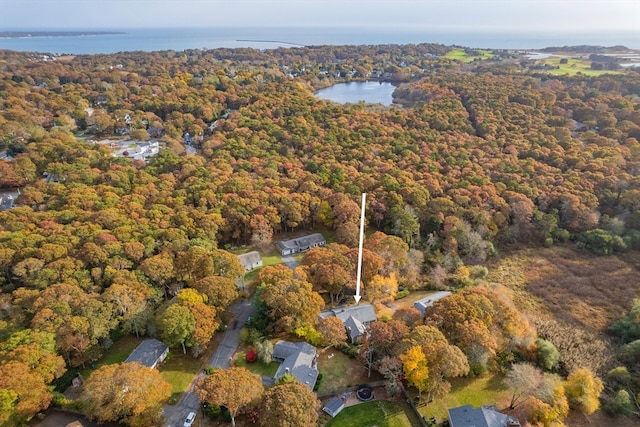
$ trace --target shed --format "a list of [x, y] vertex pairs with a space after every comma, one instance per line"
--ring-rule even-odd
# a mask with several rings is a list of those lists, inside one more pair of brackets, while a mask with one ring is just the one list
[[345, 406], [343, 400], [338, 397], [333, 397], [330, 401], [326, 403], [322, 409], [325, 413], [329, 414], [331, 417], [335, 417], [337, 414], [343, 410]]
[[130, 362], [137, 362], [153, 369], [166, 358], [169, 352], [168, 346], [156, 339], [147, 339], [140, 343], [132, 352], [125, 361], [125, 363]]
[[254, 269], [262, 266], [262, 259], [258, 251], [252, 251], [244, 254], [238, 255], [241, 263], [246, 271], [250, 271]]

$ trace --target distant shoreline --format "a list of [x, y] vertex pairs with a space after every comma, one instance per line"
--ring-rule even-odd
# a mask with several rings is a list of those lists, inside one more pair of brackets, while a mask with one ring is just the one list
[[91, 36], [108, 35], [127, 34], [123, 32], [105, 31], [0, 31], [0, 38], [24, 38], [47, 37], [68, 37]]
[[247, 42], [268, 43], [273, 43], [291, 45], [299, 46], [301, 47], [305, 47], [305, 45], [300, 43], [290, 42], [275, 40], [269, 40], [249, 39], [239, 39], [235, 41], [242, 42]]

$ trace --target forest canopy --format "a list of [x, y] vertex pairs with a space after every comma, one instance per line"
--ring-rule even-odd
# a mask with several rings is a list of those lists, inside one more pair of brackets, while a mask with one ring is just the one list
[[[466, 63], [443, 56], [451, 49], [438, 44], [399, 46], [324, 46], [267, 50], [235, 49], [141, 52], [68, 57], [44, 61], [39, 54], [0, 51], [0, 151], [9, 156], [0, 160], [0, 189], [20, 192], [13, 209], [0, 211], [0, 342], [35, 344], [48, 369], [30, 369], [26, 361], [2, 357], [3, 370], [28, 371], [46, 403], [51, 397], [43, 386], [62, 374], [62, 362], [71, 368], [99, 358], [115, 333], [161, 335], [173, 345], [200, 354], [220, 323], [217, 316], [239, 296], [233, 281], [245, 271], [229, 249], [243, 245], [268, 246], [281, 234], [323, 229], [336, 238], [331, 260], [342, 270], [352, 267], [357, 238], [360, 193], [368, 193], [367, 222], [371, 231], [385, 232], [370, 241], [371, 281], [381, 289], [452, 288], [464, 288], [487, 273], [482, 264], [505, 244], [551, 245], [568, 242], [602, 255], [640, 249], [640, 83], [639, 73], [557, 76], [538, 72], [514, 52], [496, 51], [490, 60]], [[331, 103], [314, 97], [314, 90], [339, 82], [376, 77], [395, 83], [394, 106]], [[146, 161], [114, 156], [108, 144], [92, 143], [106, 138], [160, 142], [160, 153]], [[342, 279], [308, 267], [310, 284], [327, 290], [332, 300], [341, 295]], [[25, 404], [20, 387], [14, 385], [12, 411], [26, 417], [42, 408]], [[283, 330], [298, 325], [283, 314]]]

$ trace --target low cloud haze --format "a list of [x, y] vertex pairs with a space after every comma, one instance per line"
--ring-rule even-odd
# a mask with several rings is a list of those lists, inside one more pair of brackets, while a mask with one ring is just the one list
[[368, 1], [352, 0], [131, 0], [0, 0], [0, 28], [5, 29], [84, 29], [190, 27], [272, 27], [295, 26], [318, 27], [360, 27], [457, 29], [478, 30], [568, 31], [637, 31], [640, 38], [640, 1], [634, 0], [433, 0]]

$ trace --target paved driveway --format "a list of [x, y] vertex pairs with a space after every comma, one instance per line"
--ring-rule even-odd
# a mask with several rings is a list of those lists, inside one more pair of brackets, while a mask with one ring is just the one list
[[[229, 369], [229, 362], [239, 346], [240, 340], [240, 331], [248, 317], [255, 313], [255, 309], [247, 299], [237, 304], [230, 309], [234, 316], [230, 322], [230, 326], [224, 333], [221, 341], [216, 351], [206, 364], [209, 366], [217, 366], [225, 369]], [[194, 386], [197, 380], [206, 374], [200, 372], [194, 379], [187, 390], [182, 396], [181, 400], [175, 405], [165, 405], [164, 413], [166, 420], [165, 427], [182, 427], [185, 418], [192, 410], [198, 414], [195, 425], [198, 425], [198, 419], [203, 417], [200, 407], [200, 402], [194, 390]]]
[[283, 263], [292, 270], [299, 265], [299, 262], [292, 256], [283, 256], [282, 259]]

